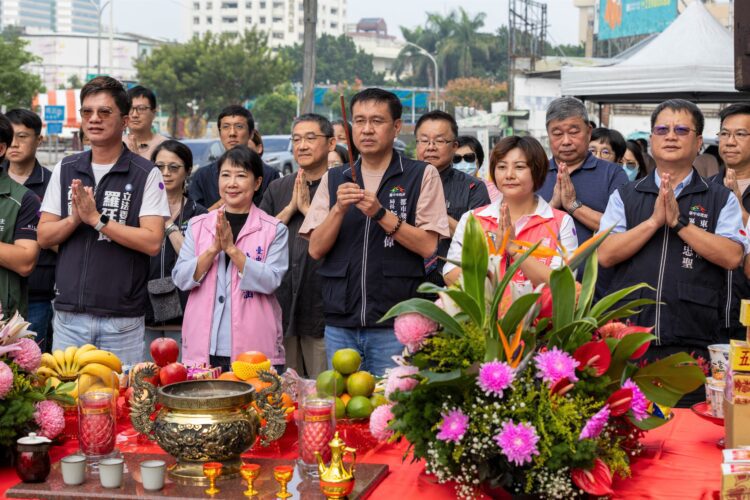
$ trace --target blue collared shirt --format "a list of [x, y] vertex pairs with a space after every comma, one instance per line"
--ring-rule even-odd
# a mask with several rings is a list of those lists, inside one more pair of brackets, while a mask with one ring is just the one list
[[[750, 242], [742, 233], [744, 229], [741, 209], [736, 196], [730, 195], [719, 216], [714, 234], [727, 238], [742, 244], [746, 254], [750, 252]], [[605, 230], [612, 226], [612, 233], [622, 233], [632, 228], [627, 228], [624, 204], [618, 189], [611, 196], [600, 222], [600, 230]], [[692, 180], [694, 173], [692, 170], [673, 190], [676, 198], [681, 192]], [[661, 179], [656, 170], [652, 173], [656, 186], [660, 187]]]

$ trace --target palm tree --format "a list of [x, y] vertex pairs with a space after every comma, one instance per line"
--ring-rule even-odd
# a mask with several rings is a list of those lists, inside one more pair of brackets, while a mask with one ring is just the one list
[[[433, 67], [429, 59], [422, 54], [418, 49], [410, 45], [406, 45], [401, 50], [397, 58], [393, 73], [396, 75], [397, 81], [401, 81], [401, 76], [409, 67], [411, 69], [413, 84], [427, 86], [433, 81]], [[412, 30], [405, 27], [401, 27], [402, 34], [405, 40], [422, 47], [429, 52], [434, 53], [438, 38], [435, 33], [424, 27], [420, 26]]]
[[438, 48], [438, 53], [444, 61], [450, 60], [455, 64], [456, 76], [461, 77], [474, 76], [474, 61], [487, 61], [489, 56], [491, 40], [477, 31], [484, 26], [485, 13], [478, 13], [473, 18], [460, 6], [458, 19], [456, 19], [455, 13], [451, 11], [450, 20], [450, 30], [448, 36], [441, 38]]

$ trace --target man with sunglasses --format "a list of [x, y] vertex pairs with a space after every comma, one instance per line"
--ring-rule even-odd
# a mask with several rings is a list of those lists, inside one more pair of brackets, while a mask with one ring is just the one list
[[122, 141], [129, 119], [130, 99], [122, 84], [113, 78], [102, 76], [90, 80], [80, 91], [82, 127], [92, 146], [92, 150], [66, 157], [54, 170], [43, 200], [38, 235], [40, 244], [44, 249], [59, 245], [55, 302], [53, 350], [90, 343], [114, 353], [126, 365], [140, 362], [143, 350], [149, 257], [159, 253], [164, 236], [164, 220], [170, 216], [163, 178], [154, 164], [129, 150]]
[[[439, 172], [444, 194], [451, 238], [462, 215], [466, 212], [489, 204], [490, 200], [487, 189], [482, 181], [456, 169], [453, 165], [458, 145], [458, 127], [454, 117], [444, 111], [436, 110], [423, 114], [416, 123], [415, 130], [417, 159], [433, 165]], [[442, 271], [445, 261], [441, 259], [446, 257], [452, 240], [446, 238], [439, 241], [436, 255], [425, 261], [427, 280], [440, 286], [444, 286]]]
[[[599, 263], [615, 268], [610, 288], [611, 292], [643, 282], [652, 286], [628, 297], [653, 299], [655, 304], [645, 305], [632, 319], [635, 324], [647, 326], [654, 325], [653, 334], [656, 338], [645, 355], [651, 360], [663, 358], [680, 351], [694, 352], [708, 360], [707, 345], [719, 342], [721, 310], [729, 305], [720, 301], [717, 291], [726, 286], [727, 271], [740, 266], [747, 245], [739, 203], [730, 190], [720, 184], [707, 181], [699, 176], [692, 165], [701, 147], [704, 122], [703, 114], [694, 103], [680, 99], [670, 99], [658, 105], [651, 115], [652, 149], [656, 164], [654, 173], [619, 188], [611, 197], [601, 221], [601, 228], [615, 227], [599, 249]], [[683, 402], [700, 401], [701, 394], [690, 394]]]
[[139, 85], [128, 90], [128, 94], [131, 100], [131, 106], [129, 118], [127, 141], [128, 148], [135, 153], [149, 160], [155, 147], [167, 140], [167, 137], [153, 132], [152, 128], [157, 109], [157, 104], [156, 97], [152, 90]]

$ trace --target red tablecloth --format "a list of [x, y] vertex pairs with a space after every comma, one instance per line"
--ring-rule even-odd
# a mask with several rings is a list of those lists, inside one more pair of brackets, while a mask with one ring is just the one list
[[[644, 440], [645, 452], [631, 464], [634, 477], [615, 481], [616, 499], [663, 499], [667, 498], [692, 499], [718, 499], [721, 475], [720, 469], [721, 453], [716, 446], [717, 440], [723, 436], [723, 428], [701, 419], [688, 410], [675, 410], [674, 420], [662, 428], [649, 432]], [[374, 491], [370, 498], [376, 499], [411, 498], [427, 498], [435, 500], [456, 498], [452, 486], [436, 484], [433, 478], [424, 474], [424, 463], [401, 462], [407, 444], [380, 445], [359, 458], [362, 462], [388, 464], [390, 469], [389, 475]], [[124, 452], [160, 453], [161, 449], [156, 444], [139, 442], [137, 438], [121, 439], [117, 446]], [[265, 454], [293, 458], [296, 454], [294, 433], [290, 433]], [[14, 470], [0, 468], [0, 493], [4, 494], [7, 489], [19, 481]], [[77, 450], [77, 442], [72, 441], [52, 449], [52, 460], [57, 460]]]

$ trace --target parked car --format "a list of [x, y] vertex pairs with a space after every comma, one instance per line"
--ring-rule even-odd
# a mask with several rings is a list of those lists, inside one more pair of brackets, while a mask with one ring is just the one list
[[180, 141], [191, 149], [193, 157], [193, 165], [192, 174], [201, 167], [218, 159], [224, 152], [224, 146], [218, 138], [211, 138], [207, 139], [187, 139]]
[[291, 137], [290, 135], [262, 135], [263, 145], [263, 159], [268, 165], [277, 170], [283, 175], [289, 174], [297, 170], [298, 166], [295, 161], [293, 155]]

